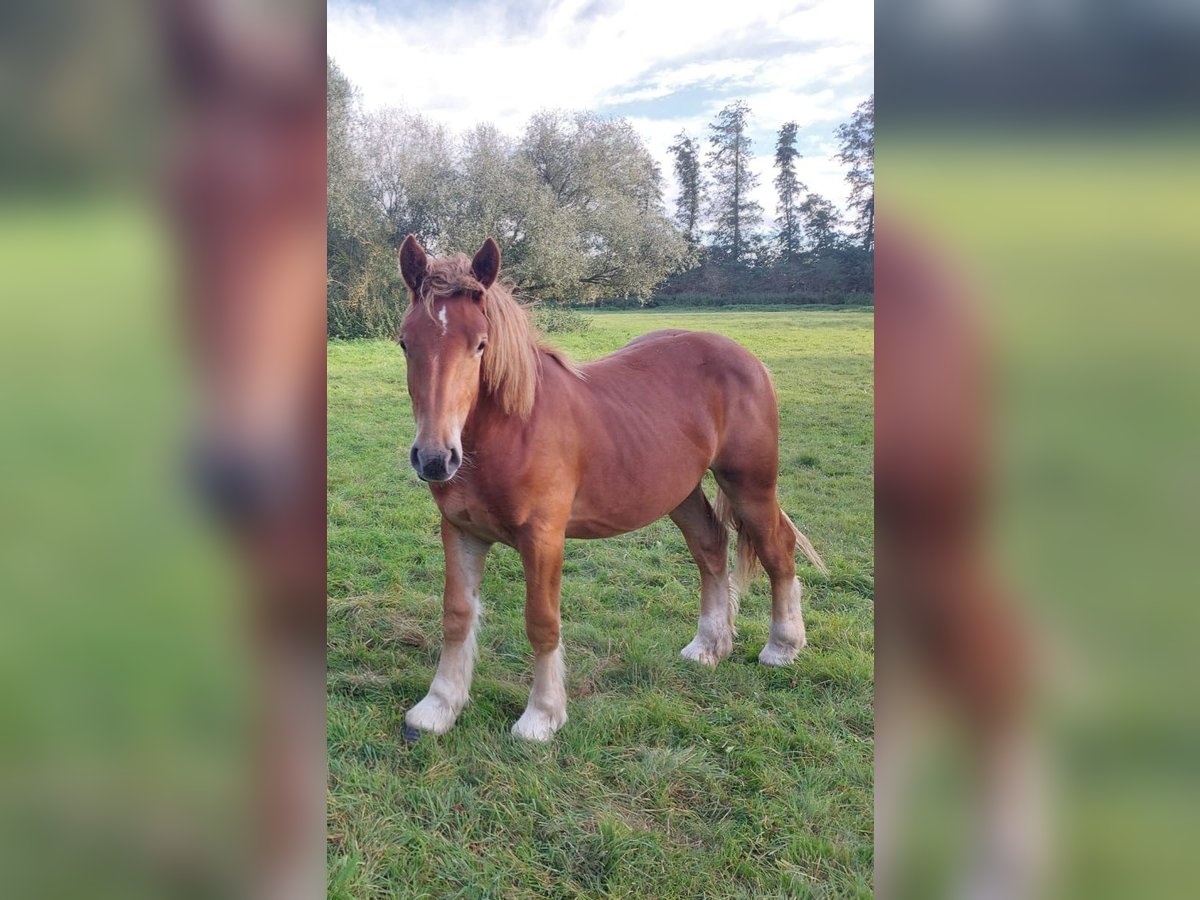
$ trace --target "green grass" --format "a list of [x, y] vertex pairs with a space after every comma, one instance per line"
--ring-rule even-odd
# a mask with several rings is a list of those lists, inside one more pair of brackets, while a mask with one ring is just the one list
[[871, 894], [873, 719], [872, 317], [869, 311], [703, 312], [674, 310], [594, 313], [587, 333], [556, 335], [556, 342], [581, 360], [603, 355], [643, 332], [670, 326], [720, 331], [755, 351], [775, 375], [782, 417], [781, 502], [832, 568], [828, 580], [804, 565], [809, 646], [792, 666], [771, 671], [754, 660], [768, 634], [769, 594], [761, 577], [744, 601], [733, 655], [713, 672], [681, 659], [677, 653], [693, 637], [699, 601], [698, 575], [681, 536], [668, 519], [620, 539], [567, 543], [562, 603], [570, 720], [549, 746], [525, 744], [509, 733], [526, 700], [532, 658], [523, 628], [523, 579], [519, 559], [509, 547], [492, 550], [484, 583], [480, 656], [470, 702], [449, 734], [407, 746], [399, 739], [404, 713], [429, 687], [439, 648], [442, 562], [436, 506], [405, 462], [413, 431], [402, 357], [389, 341], [336, 342], [329, 345], [329, 892], [331, 897], [648, 896], [847, 897]]

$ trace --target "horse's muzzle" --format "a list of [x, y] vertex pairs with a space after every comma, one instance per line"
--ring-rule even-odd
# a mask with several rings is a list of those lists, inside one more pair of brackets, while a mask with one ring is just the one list
[[410, 462], [420, 479], [427, 482], [446, 482], [455, 475], [461, 463], [461, 452], [455, 447], [445, 448], [440, 447], [424, 448], [414, 445], [410, 451]]

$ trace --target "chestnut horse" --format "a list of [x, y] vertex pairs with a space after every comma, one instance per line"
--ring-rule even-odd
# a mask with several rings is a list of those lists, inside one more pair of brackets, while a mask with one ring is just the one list
[[[523, 309], [499, 280], [500, 250], [490, 237], [473, 257], [430, 259], [412, 234], [400, 248], [400, 268], [411, 298], [400, 332], [417, 431], [409, 459], [420, 478], [428, 483], [439, 509], [446, 566], [442, 655], [428, 695], [406, 714], [405, 739], [448, 731], [468, 699], [480, 609], [479, 590], [486, 553], [493, 542], [503, 542], [520, 552], [526, 579], [525, 628], [536, 655], [530, 701], [512, 731], [521, 738], [546, 741], [567, 721], [565, 677], [560, 638], [560, 587], [565, 538], [603, 538], [636, 530], [667, 514], [679, 527], [700, 570], [701, 606], [697, 636], [681, 652], [687, 658], [713, 667], [731, 653], [738, 599], [759, 560], [771, 579], [772, 623], [759, 663], [775, 667], [792, 662], [806, 641], [794, 555], [797, 546], [823, 572], [823, 562], [777, 503], [778, 415], [772, 382], [764, 365], [741, 346], [719, 335], [672, 330], [649, 333], [609, 356], [580, 367], [539, 342]], [[727, 572], [728, 528], [737, 529], [737, 562], [732, 582]], [[718, 487], [714, 510], [700, 486], [706, 469], [713, 471]]]

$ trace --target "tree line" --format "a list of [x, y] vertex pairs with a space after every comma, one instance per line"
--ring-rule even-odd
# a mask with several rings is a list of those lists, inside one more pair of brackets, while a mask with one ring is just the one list
[[[434, 254], [470, 250], [491, 234], [501, 245], [506, 276], [527, 296], [573, 304], [619, 301], [634, 304], [715, 284], [730, 294], [749, 288], [774, 291], [764, 273], [775, 271], [780, 293], [812, 294], [811, 285], [797, 280], [821, 258], [846, 249], [834, 206], [806, 192], [792, 171], [786, 227], [790, 252], [781, 254], [761, 229], [761, 211], [748, 195], [756, 186], [746, 164], [749, 157], [745, 104], [732, 104], [713, 125], [712, 150], [704, 164], [695, 141], [683, 135], [671, 149], [682, 190], [673, 216], [664, 201], [662, 171], [630, 123], [593, 114], [546, 111], [532, 116], [520, 137], [509, 137], [486, 123], [457, 136], [420, 115], [393, 109], [365, 113], [351, 84], [332, 60], [328, 62], [328, 133], [327, 312], [331, 337], [392, 335], [398, 326], [405, 294], [396, 267], [396, 252], [407, 233], [415, 233]], [[826, 291], [870, 290], [853, 284], [832, 285]], [[678, 149], [686, 140], [692, 156]]]
[[681, 131], [669, 149], [680, 190], [673, 218], [692, 250], [695, 265], [669, 276], [655, 294], [660, 303], [682, 296], [688, 303], [744, 302], [747, 295], [769, 301], [801, 302], [834, 301], [869, 297], [873, 284], [874, 215], [874, 96], [859, 106], [850, 122], [840, 125], [835, 133], [840, 145], [836, 158], [848, 167], [850, 218], [845, 222], [834, 203], [812, 191], [798, 178], [796, 162], [802, 157], [797, 147], [798, 125], [794, 120], [781, 125], [775, 143], [773, 184], [777, 199], [774, 229], [763, 229], [764, 209], [752, 196], [760, 181], [751, 166], [750, 108], [740, 100], [724, 107], [708, 128], [707, 150], [700, 139]]

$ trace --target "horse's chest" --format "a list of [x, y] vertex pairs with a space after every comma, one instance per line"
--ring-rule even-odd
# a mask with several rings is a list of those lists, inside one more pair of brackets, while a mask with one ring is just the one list
[[485, 501], [474, 493], [451, 482], [443, 486], [436, 486], [433, 490], [435, 500], [445, 518], [464, 531], [492, 541], [505, 541], [505, 530]]

